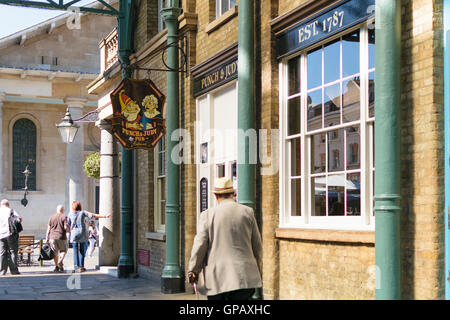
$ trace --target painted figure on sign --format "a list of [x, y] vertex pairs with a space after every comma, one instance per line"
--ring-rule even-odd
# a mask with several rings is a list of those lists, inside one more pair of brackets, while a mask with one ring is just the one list
[[139, 105], [124, 93], [126, 91], [122, 90], [119, 94], [119, 99], [123, 116], [127, 119], [126, 127], [127, 129], [138, 130], [142, 130], [142, 125], [139, 123], [141, 118]]
[[142, 124], [143, 130], [147, 130], [151, 129], [155, 127], [155, 123], [153, 121], [154, 118], [161, 118], [161, 114], [158, 110], [158, 99], [152, 94], [153, 95], [148, 95], [143, 99], [142, 104], [144, 108], [144, 111], [143, 116], [140, 121], [141, 126]]

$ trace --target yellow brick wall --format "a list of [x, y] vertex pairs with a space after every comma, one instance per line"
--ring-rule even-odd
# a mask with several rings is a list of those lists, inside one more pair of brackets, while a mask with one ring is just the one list
[[416, 0], [410, 1], [403, 0], [402, 33], [402, 63], [401, 72], [402, 92], [401, 115], [402, 150], [402, 203], [403, 207], [402, 224], [403, 299], [444, 299], [445, 280], [444, 269], [444, 201], [444, 160], [443, 55], [443, 1]]
[[198, 16], [198, 23], [197, 42], [198, 44], [196, 54], [196, 60], [198, 64], [206, 60], [215, 54], [223, 50], [237, 42], [238, 38], [238, 18], [237, 16], [223, 25], [219, 28], [209, 33], [205, 32], [205, 30], [210, 23], [215, 22], [212, 18], [213, 12], [215, 16], [215, 1], [207, 0], [199, 0], [197, 3], [196, 8]]

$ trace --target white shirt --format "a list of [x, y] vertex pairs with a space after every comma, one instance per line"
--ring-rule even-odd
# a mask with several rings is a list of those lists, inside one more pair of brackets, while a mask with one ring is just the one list
[[[1, 206], [0, 209], [0, 239], [8, 238], [11, 234], [9, 228], [9, 221], [8, 221], [10, 214], [11, 210], [12, 209], [5, 206]], [[13, 209], [13, 213], [16, 217], [20, 218], [19, 214], [14, 210]]]

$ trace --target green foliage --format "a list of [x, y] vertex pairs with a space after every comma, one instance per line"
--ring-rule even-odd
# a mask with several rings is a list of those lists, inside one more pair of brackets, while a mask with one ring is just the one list
[[87, 176], [95, 179], [99, 179], [100, 177], [100, 152], [98, 151], [89, 155], [86, 159], [84, 163], [83, 168], [87, 175]]

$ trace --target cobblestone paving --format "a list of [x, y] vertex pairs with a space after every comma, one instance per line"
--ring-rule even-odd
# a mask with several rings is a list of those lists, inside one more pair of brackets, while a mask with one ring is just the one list
[[[141, 278], [118, 279], [117, 277], [102, 273], [95, 269], [98, 260], [97, 255], [87, 259], [85, 265], [88, 271], [80, 274], [70, 273], [73, 268], [72, 255], [71, 249], [65, 259], [65, 265], [66, 273], [53, 273], [54, 266], [52, 262], [46, 261], [42, 267], [37, 261], [37, 256], [33, 257], [33, 266], [19, 266], [20, 275], [10, 275], [0, 276], [0, 300], [115, 300], [197, 300], [196, 296], [190, 292], [179, 294], [162, 294], [159, 282]], [[206, 297], [200, 297], [203, 301]]]

